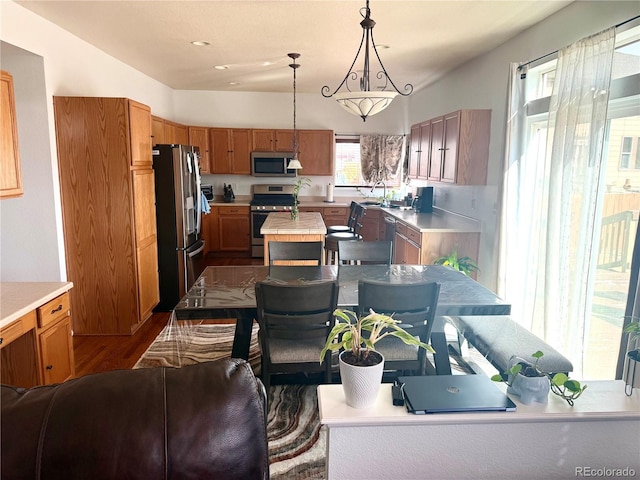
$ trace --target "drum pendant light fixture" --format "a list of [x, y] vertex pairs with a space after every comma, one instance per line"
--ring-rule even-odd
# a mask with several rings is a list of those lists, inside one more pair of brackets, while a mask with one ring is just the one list
[[[367, 117], [380, 112], [385, 109], [398, 94], [405, 96], [411, 95], [413, 87], [410, 83], [404, 86], [405, 94], [399, 90], [389, 76], [379, 56], [373, 37], [373, 28], [376, 22], [370, 17], [369, 0], [366, 0], [366, 7], [360, 8], [360, 13], [363, 19], [360, 23], [363, 30], [361, 43], [349, 70], [340, 84], [330, 95], [331, 88], [325, 85], [322, 89], [322, 95], [327, 98], [334, 97], [339, 104], [350, 113], [360, 116], [365, 122]], [[372, 85], [370, 75], [370, 50], [374, 52], [381, 69], [373, 75], [380, 81], [380, 85]], [[363, 52], [362, 59], [363, 68], [361, 75], [353, 68]], [[359, 90], [351, 90], [350, 82], [359, 82]], [[390, 83], [394, 90], [386, 90]], [[344, 86], [345, 90], [338, 92]]]
[[293, 69], [293, 150], [293, 157], [290, 161], [288, 165], [288, 169], [293, 169], [298, 170], [303, 168], [298, 158], [298, 143], [297, 139], [296, 118], [296, 70], [300, 65], [296, 63], [296, 59], [300, 57], [300, 53], [289, 53], [288, 55], [292, 60], [294, 62], [288, 65]]

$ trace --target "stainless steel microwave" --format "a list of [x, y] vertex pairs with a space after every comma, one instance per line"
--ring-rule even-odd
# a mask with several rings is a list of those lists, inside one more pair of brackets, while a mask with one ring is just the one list
[[296, 177], [296, 170], [287, 168], [289, 162], [293, 156], [293, 153], [273, 152], [251, 152], [251, 175], [256, 176], [281, 177]]

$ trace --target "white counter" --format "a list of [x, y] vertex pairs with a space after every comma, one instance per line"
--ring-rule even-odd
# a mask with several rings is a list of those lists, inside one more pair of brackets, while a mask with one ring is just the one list
[[[409, 414], [405, 408], [392, 406], [390, 384], [382, 384], [376, 404], [370, 409], [354, 409], [346, 405], [341, 385], [322, 385], [318, 387], [318, 401], [321, 423], [327, 427], [327, 479], [422, 479], [426, 478], [449, 479], [554, 479], [579, 477], [576, 469], [629, 468], [640, 474], [640, 392], [627, 398], [622, 381], [587, 381], [588, 388], [572, 407], [552, 393], [547, 404], [522, 405], [516, 397], [511, 397], [517, 405], [517, 412], [489, 412], [419, 415]], [[528, 452], [520, 457], [515, 453], [520, 450]]]
[[2, 328], [31, 311], [53, 299], [72, 288], [73, 282], [2, 282], [0, 285], [0, 328]]

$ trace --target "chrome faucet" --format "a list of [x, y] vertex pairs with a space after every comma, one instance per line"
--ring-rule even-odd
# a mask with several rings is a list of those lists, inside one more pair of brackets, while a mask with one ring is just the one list
[[373, 193], [376, 187], [381, 184], [383, 187], [383, 198], [381, 203], [383, 207], [387, 207], [389, 206], [389, 202], [387, 198], [386, 191], [386, 185], [384, 181], [380, 180], [373, 185], [371, 192]]

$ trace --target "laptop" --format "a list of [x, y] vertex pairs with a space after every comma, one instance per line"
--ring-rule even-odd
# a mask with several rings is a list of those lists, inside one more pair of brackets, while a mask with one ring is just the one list
[[402, 376], [397, 379], [402, 386], [406, 407], [409, 412], [416, 414], [448, 413], [457, 412], [508, 411], [516, 411], [516, 406], [506, 394], [500, 390], [488, 376], [480, 374], [472, 375], [443, 375], [421, 376]]

